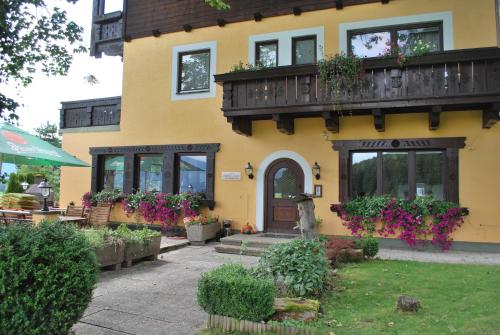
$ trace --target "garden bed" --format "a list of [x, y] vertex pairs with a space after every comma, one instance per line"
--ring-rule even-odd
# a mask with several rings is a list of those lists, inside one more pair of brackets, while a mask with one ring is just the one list
[[113, 270], [119, 270], [124, 260], [124, 255], [125, 245], [122, 241], [118, 243], [107, 244], [102, 247], [96, 248], [94, 249], [98, 263], [101, 268], [113, 266]]
[[136, 261], [147, 258], [150, 260], [156, 260], [158, 255], [160, 251], [161, 240], [161, 236], [156, 236], [149, 239], [146, 239], [142, 242], [131, 241], [127, 241], [124, 254], [123, 263], [124, 267], [130, 267], [133, 261]]

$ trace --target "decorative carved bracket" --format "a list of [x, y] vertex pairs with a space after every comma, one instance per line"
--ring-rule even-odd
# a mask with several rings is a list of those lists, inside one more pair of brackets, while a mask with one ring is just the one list
[[252, 134], [252, 122], [249, 118], [241, 117], [228, 117], [227, 119], [232, 125], [232, 130], [238, 134], [241, 135], [247, 136], [251, 136]]
[[284, 117], [278, 114], [274, 114], [272, 117], [275, 122], [276, 120], [277, 128], [278, 130], [283, 133], [289, 135], [293, 135], [294, 133], [294, 119], [290, 117]]
[[431, 112], [429, 112], [429, 130], [436, 130], [439, 128], [440, 122], [440, 114], [442, 110], [442, 107], [440, 106], [433, 106]]
[[338, 114], [331, 112], [324, 112], [323, 111], [322, 116], [325, 122], [325, 125], [326, 129], [334, 133], [338, 133], [340, 130], [340, 123]]
[[372, 112], [372, 114], [374, 118], [374, 125], [376, 130], [380, 132], [384, 132], [385, 130], [385, 116], [384, 112], [380, 109], [373, 109]]
[[483, 110], [483, 128], [489, 129], [499, 121], [500, 121], [500, 104], [493, 104], [488, 107], [484, 109]]

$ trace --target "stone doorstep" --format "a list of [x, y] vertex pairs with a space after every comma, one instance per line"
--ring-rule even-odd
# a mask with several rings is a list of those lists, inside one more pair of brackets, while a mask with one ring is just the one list
[[242, 251], [241, 247], [238, 245], [224, 245], [223, 244], [215, 246], [215, 251], [219, 253], [234, 254], [238, 254], [236, 255], [243, 254], [241, 255], [260, 257], [262, 253], [264, 250], [264, 248], [247, 247]]
[[273, 245], [279, 243], [284, 243], [289, 242], [293, 239], [289, 237], [271, 237], [263, 236], [260, 234], [245, 235], [243, 234], [236, 234], [238, 235], [233, 235], [225, 237], [220, 239], [221, 244], [226, 245], [234, 245], [239, 246], [243, 243], [245, 243], [247, 247], [261, 248], [265, 248]]

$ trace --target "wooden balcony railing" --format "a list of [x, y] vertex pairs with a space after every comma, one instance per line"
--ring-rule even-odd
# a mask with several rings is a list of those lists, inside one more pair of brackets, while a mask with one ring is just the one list
[[123, 11], [117, 11], [109, 13], [104, 13], [105, 4], [105, 0], [94, 0], [93, 3], [92, 29], [91, 38], [90, 55], [100, 59], [103, 53], [109, 56], [123, 56]]
[[375, 128], [381, 132], [385, 129], [385, 114], [417, 112], [429, 112], [429, 129], [438, 129], [441, 111], [479, 110], [483, 111], [483, 127], [488, 128], [499, 120], [500, 98], [500, 48], [484, 48], [442, 52], [411, 59], [402, 67], [397, 65], [395, 59], [387, 58], [367, 59], [363, 61], [364, 75], [360, 84], [350, 92], [342, 91], [337, 97], [321, 82], [316, 65], [286, 66], [262, 70], [230, 73], [215, 75], [215, 81], [223, 86], [223, 103], [222, 110], [236, 133], [251, 136], [253, 120], [272, 119], [276, 121], [278, 130], [288, 134], [294, 134], [294, 119], [304, 117], [324, 117], [326, 129], [335, 132], [339, 132], [339, 117], [347, 115], [373, 115]]
[[113, 97], [111, 98], [97, 99], [66, 102], [62, 102], [62, 107], [60, 111], [60, 129], [76, 128], [100, 126], [119, 125], [120, 123], [121, 105], [121, 97]]

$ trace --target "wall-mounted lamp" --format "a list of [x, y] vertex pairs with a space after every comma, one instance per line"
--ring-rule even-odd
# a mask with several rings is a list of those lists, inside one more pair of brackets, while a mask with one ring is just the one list
[[312, 168], [312, 173], [316, 179], [317, 180], [321, 179], [320, 178], [320, 167], [317, 162], [315, 162]]
[[253, 173], [253, 169], [252, 165], [248, 162], [246, 169], [245, 167], [245, 172], [249, 179], [253, 179], [254, 177]]

